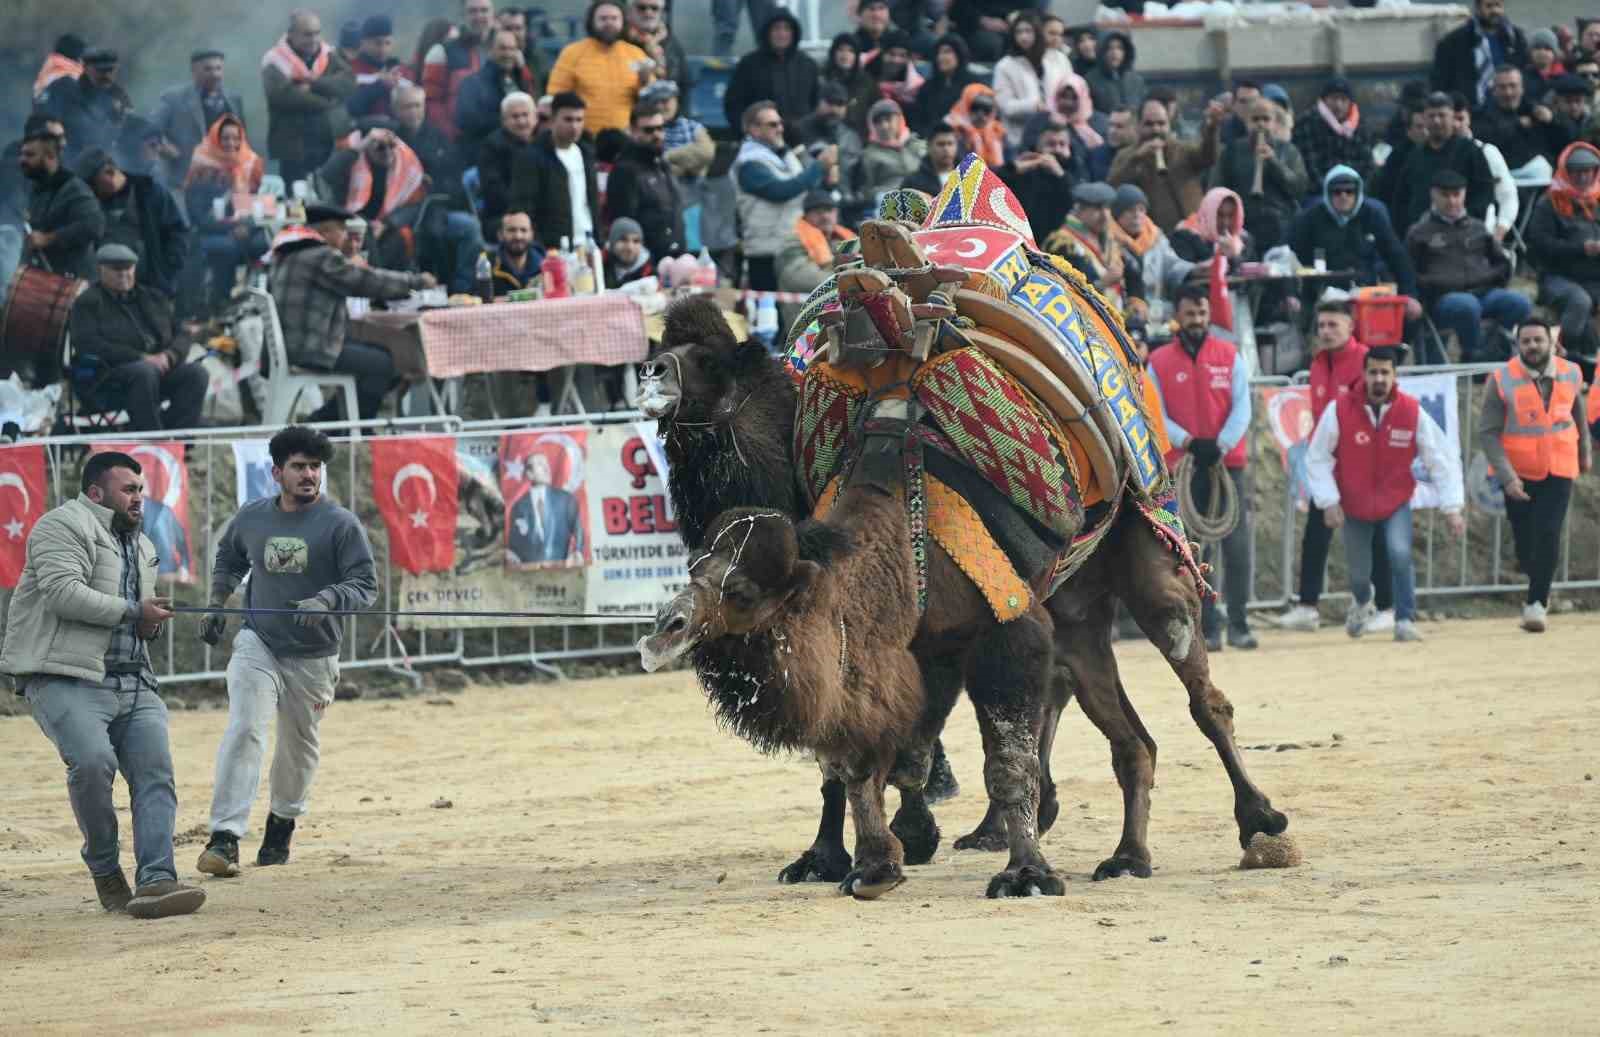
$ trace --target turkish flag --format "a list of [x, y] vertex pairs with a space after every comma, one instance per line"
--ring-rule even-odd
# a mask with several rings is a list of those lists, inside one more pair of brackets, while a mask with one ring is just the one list
[[89, 456], [107, 451], [124, 452], [140, 464], [145, 483], [144, 508], [142, 530], [155, 546], [159, 563], [158, 576], [188, 585], [195, 582], [189, 512], [189, 486], [185, 458], [185, 444], [177, 441], [138, 443], [108, 441], [89, 445]]
[[13, 589], [17, 586], [26, 558], [26, 542], [36, 521], [45, 512], [48, 502], [45, 452], [42, 445], [16, 445], [0, 448], [0, 535], [0, 586]]
[[450, 571], [454, 563], [459, 484], [455, 438], [451, 436], [419, 436], [415, 437], [380, 437], [371, 439], [373, 495], [388, 531], [391, 559], [409, 573]]
[[1234, 330], [1234, 318], [1232, 304], [1227, 282], [1228, 259], [1219, 247], [1215, 252], [1210, 264], [1209, 275], [1209, 291], [1211, 318], [1211, 324], [1230, 332]]

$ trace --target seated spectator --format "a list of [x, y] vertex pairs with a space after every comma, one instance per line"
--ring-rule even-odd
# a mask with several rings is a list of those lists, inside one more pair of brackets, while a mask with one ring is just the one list
[[1574, 142], [1584, 140], [1590, 143], [1600, 142], [1600, 136], [1597, 132], [1591, 103], [1593, 90], [1591, 83], [1577, 76], [1564, 76], [1556, 79], [1551, 92], [1554, 96], [1554, 116], [1549, 127], [1548, 155], [1558, 155]]
[[265, 171], [265, 162], [250, 148], [241, 119], [228, 113], [217, 120], [194, 153], [184, 186], [184, 199], [190, 224], [196, 229], [204, 263], [201, 273], [210, 272], [210, 288], [205, 297], [212, 312], [218, 311], [230, 299], [239, 266], [264, 255], [269, 243], [265, 231], [254, 226], [250, 213], [231, 211], [235, 195], [255, 195], [259, 190]]
[[1296, 118], [1292, 141], [1300, 152], [1310, 184], [1322, 183], [1331, 168], [1341, 165], [1352, 170], [1365, 182], [1375, 170], [1372, 158], [1373, 138], [1371, 131], [1361, 125], [1361, 114], [1347, 80], [1336, 76], [1325, 84], [1318, 102]]
[[870, 137], [863, 150], [856, 178], [856, 194], [875, 207], [878, 197], [885, 192], [898, 188], [906, 178], [916, 172], [927, 152], [925, 141], [910, 132], [899, 106], [895, 101], [886, 99], [875, 103], [869, 114]]
[[1071, 190], [1074, 184], [1087, 180], [1086, 170], [1070, 151], [1068, 128], [1064, 125], [1051, 125], [1044, 128], [1035, 141], [1011, 162], [997, 168], [995, 172], [1012, 191], [1023, 208], [1036, 237], [1045, 236], [1064, 222], [1071, 205]]
[[1195, 212], [1184, 219], [1169, 237], [1174, 252], [1181, 258], [1195, 265], [1195, 271], [1205, 273], [1205, 265], [1219, 252], [1228, 259], [1230, 270], [1240, 263], [1255, 259], [1258, 254], [1252, 237], [1245, 227], [1245, 206], [1237, 194], [1228, 188], [1216, 187], [1207, 192]]
[[1010, 148], [1019, 149], [1024, 146], [1025, 131], [1031, 119], [1049, 109], [1048, 101], [1070, 70], [1070, 64], [1063, 55], [1046, 48], [1036, 12], [1024, 10], [1018, 13], [1011, 25], [1007, 54], [994, 66], [993, 87]]
[[178, 277], [186, 262], [188, 251], [188, 226], [171, 193], [146, 176], [124, 173], [108, 153], [92, 149], [80, 158], [78, 174], [89, 185], [100, 204], [105, 220], [101, 242], [123, 244], [132, 249], [138, 258], [138, 276], [141, 283], [157, 289], [170, 300], [176, 293]]
[[1169, 233], [1189, 214], [1198, 209], [1202, 196], [1201, 180], [1217, 159], [1219, 128], [1223, 110], [1215, 100], [1208, 105], [1201, 140], [1191, 143], [1180, 142], [1172, 132], [1168, 110], [1162, 100], [1151, 98], [1140, 107], [1139, 143], [1121, 149], [1111, 164], [1110, 179], [1112, 185], [1133, 184], [1141, 189], [1149, 200], [1151, 217], [1161, 229]]
[[1091, 25], [1079, 25], [1068, 29], [1066, 35], [1069, 58], [1076, 74], [1085, 75], [1098, 65], [1098, 31]]
[[357, 86], [346, 102], [346, 109], [357, 119], [375, 116], [390, 116], [393, 91], [401, 85], [411, 83], [399, 59], [393, 56], [394, 36], [392, 19], [385, 15], [372, 15], [361, 23], [359, 43], [349, 64]]
[[788, 135], [797, 146], [813, 152], [821, 147], [834, 146], [838, 148], [841, 183], [847, 186], [854, 183], [864, 147], [862, 137], [847, 123], [848, 101], [844, 88], [838, 83], [825, 79], [819, 84], [816, 110], [791, 127]]
[[[498, 30], [493, 34], [489, 58], [479, 70], [462, 82], [456, 106], [457, 142], [465, 165], [482, 165], [485, 158], [481, 151], [483, 141], [506, 123], [503, 101], [514, 93], [527, 97], [531, 107], [533, 85], [514, 35], [506, 30]], [[532, 139], [533, 128], [537, 123], [537, 113], [532, 113], [532, 124], [528, 127], [524, 142]]]
[[[672, 83], [681, 102], [686, 107], [694, 84], [694, 79], [685, 48], [673, 33], [664, 16], [665, 0], [632, 0], [628, 8], [626, 39], [642, 50], [655, 64], [654, 73], [656, 83]], [[539, 77], [542, 88], [543, 77]]]
[[927, 152], [918, 169], [903, 180], [900, 186], [920, 191], [932, 197], [937, 196], [952, 173], [960, 157], [958, 135], [950, 125], [941, 123], [935, 127], [927, 142]]
[[[269, 288], [276, 304], [289, 363], [303, 367], [355, 376], [360, 420], [375, 419], [388, 392], [395, 382], [395, 368], [391, 355], [382, 348], [346, 339], [348, 298], [391, 300], [405, 299], [412, 291], [436, 286], [433, 275], [372, 268], [356, 265], [342, 253], [350, 213], [332, 206], [310, 205], [305, 226], [286, 228], [273, 243]], [[334, 394], [307, 422], [337, 420], [342, 410], [342, 394]]]
[[1494, 202], [1485, 220], [1497, 241], [1501, 241], [1516, 223], [1521, 205], [1517, 184], [1500, 150], [1493, 144], [1475, 138], [1471, 114], [1467, 107], [1466, 99], [1460, 95], [1453, 95], [1455, 126], [1457, 136], [1472, 140], [1482, 153], [1494, 181]]
[[510, 292], [535, 286], [539, 283], [544, 253], [535, 243], [531, 218], [524, 211], [510, 211], [501, 216], [498, 233], [498, 246], [493, 256], [492, 277], [495, 297], [499, 298]]
[[[367, 235], [369, 230], [367, 222], [359, 216], [353, 216], [345, 222], [346, 233], [345, 240], [338, 250], [355, 265], [364, 267], [370, 265], [366, 256]], [[362, 305], [366, 305], [366, 300], [359, 300]]]
[[889, 0], [859, 0], [856, 11], [857, 28], [852, 37], [863, 64], [871, 61], [882, 48], [884, 37], [893, 30]]
[[632, 116], [630, 144], [612, 170], [608, 183], [605, 207], [607, 222], [629, 217], [641, 227], [645, 247], [655, 262], [684, 252], [683, 201], [664, 155], [664, 117], [658, 109], [640, 104]]
[[60, 134], [52, 131], [61, 123], [45, 119], [24, 137], [19, 153], [18, 165], [23, 177], [32, 184], [26, 208], [24, 255], [57, 273], [83, 278], [93, 277], [95, 247], [105, 228], [105, 214], [87, 183], [62, 166], [62, 142]]
[[1302, 211], [1294, 220], [1288, 243], [1301, 263], [1311, 263], [1320, 252], [1329, 270], [1351, 270], [1356, 274], [1351, 282], [1318, 281], [1305, 286], [1307, 303], [1325, 286], [1348, 288], [1354, 285], [1371, 285], [1392, 279], [1400, 292], [1413, 300], [1408, 306], [1408, 319], [1421, 317], [1415, 274], [1407, 253], [1383, 209], [1364, 196], [1364, 184], [1359, 174], [1348, 166], [1336, 166], [1324, 177], [1322, 201]]
[[1020, 3], [1016, 0], [951, 0], [948, 9], [949, 20], [970, 46], [973, 60], [981, 62], [996, 62], [1006, 53], [1010, 32], [1009, 17], [1020, 8], [1026, 10], [1037, 7], [1037, 3]]
[[1249, 201], [1246, 207], [1247, 229], [1262, 252], [1285, 242], [1309, 185], [1302, 157], [1293, 144], [1274, 140], [1272, 128], [1275, 104], [1259, 97], [1249, 113], [1249, 135], [1227, 146], [1218, 162], [1216, 182]]
[[1559, 33], [1569, 37], [1568, 60], [1576, 62], [1580, 55], [1600, 53], [1600, 19], [1590, 18], [1575, 18], [1577, 32], [1576, 38], [1572, 38], [1570, 32], [1562, 28]]
[[1136, 68], [1136, 51], [1130, 35], [1120, 30], [1109, 32], [1099, 41], [1097, 67], [1084, 75], [1092, 94], [1094, 109], [1105, 112], [1125, 105], [1137, 109], [1143, 102], [1147, 94], [1145, 82]]
[[858, 135], [866, 132], [867, 110], [879, 98], [876, 81], [866, 70], [853, 34], [843, 33], [834, 37], [830, 47], [826, 66], [819, 71], [819, 85], [830, 82], [835, 83], [844, 90], [846, 97], [846, 122]]
[[37, 109], [59, 120], [66, 129], [67, 158], [72, 161], [91, 150], [110, 151], [114, 148], [124, 120], [134, 112], [134, 104], [126, 91], [117, 81], [120, 62], [117, 52], [108, 48], [98, 47], [83, 52], [84, 73], [76, 78], [61, 77], [55, 80], [45, 89], [37, 104]]
[[750, 105], [763, 100], [773, 103], [786, 124], [797, 123], [815, 108], [819, 73], [815, 62], [800, 50], [801, 29], [798, 19], [786, 9], [780, 8], [774, 11], [760, 31], [758, 48], [740, 59], [733, 71], [724, 96], [724, 111], [730, 126], [739, 126], [742, 115]]
[[1230, 113], [1224, 118], [1219, 131], [1219, 144], [1224, 148], [1238, 140], [1249, 137], [1249, 120], [1256, 101], [1263, 99], [1261, 84], [1254, 79], [1239, 79], [1234, 81], [1231, 92], [1232, 102]]
[[[98, 280], [73, 302], [69, 323], [74, 384], [92, 410], [125, 410], [129, 417], [128, 432], [197, 428], [210, 379], [200, 363], [185, 363], [189, 344], [176, 338], [172, 303], [166, 295], [138, 282], [136, 253], [125, 245], [110, 242], [97, 250]], [[165, 416], [160, 408], [164, 401], [170, 404]]]
[[603, 256], [603, 272], [606, 289], [615, 289], [632, 282], [655, 275], [654, 257], [644, 242], [640, 225], [632, 219], [621, 217], [612, 222]]
[[1493, 69], [1502, 63], [1519, 69], [1528, 62], [1527, 38], [1523, 31], [1505, 18], [1505, 0], [1474, 0], [1472, 18], [1443, 36], [1436, 46], [1430, 78], [1432, 91], [1447, 93], [1460, 92], [1476, 107], [1487, 103]]
[[1148, 202], [1141, 190], [1132, 184], [1116, 188], [1111, 208], [1112, 222], [1108, 229], [1121, 246], [1125, 265], [1136, 270], [1142, 286], [1148, 321], [1164, 321], [1170, 316], [1166, 301], [1189, 276], [1194, 264], [1178, 257], [1166, 235], [1148, 217]]
[[1048, 234], [1044, 243], [1046, 250], [1065, 259], [1117, 307], [1142, 315], [1145, 311], [1143, 287], [1136, 268], [1131, 268], [1124, 263], [1121, 244], [1112, 232], [1111, 207], [1116, 197], [1116, 191], [1104, 183], [1092, 182], [1077, 185], [1072, 189], [1073, 208], [1058, 229]]
[[1428, 213], [1430, 199], [1430, 185], [1436, 172], [1448, 170], [1458, 174], [1465, 180], [1467, 211], [1481, 220], [1494, 198], [1494, 181], [1482, 152], [1471, 142], [1456, 136], [1453, 103], [1449, 94], [1434, 92], [1427, 97], [1424, 116], [1426, 135], [1422, 143], [1412, 149], [1399, 176], [1392, 214], [1397, 226], [1409, 228]]
[[[514, 171], [519, 157], [533, 145], [538, 125], [536, 106], [533, 98], [526, 93], [514, 92], [505, 96], [500, 102], [499, 126], [484, 138], [479, 149], [479, 188], [482, 205], [481, 217], [487, 231], [492, 233], [496, 230], [500, 216], [511, 207]], [[464, 87], [463, 104], [467, 101]], [[486, 68], [497, 67], [490, 63]]]
[[[1402, 107], [1392, 122], [1389, 131], [1391, 151], [1369, 184], [1368, 197], [1383, 205], [1390, 214], [1391, 222], [1395, 220], [1398, 211], [1396, 205], [1401, 176], [1411, 152], [1427, 138], [1426, 115], [1420, 105]], [[1402, 128], [1397, 142], [1392, 142], [1396, 125]], [[1396, 232], [1402, 235], [1407, 228], [1395, 224]]]
[[464, 80], [478, 71], [486, 59], [494, 23], [494, 0], [462, 0], [463, 22], [458, 28], [446, 28], [442, 36], [430, 22], [430, 31], [425, 29], [424, 39], [438, 39], [422, 53], [420, 73], [427, 100], [427, 120], [437, 130], [453, 141], [458, 131], [455, 116], [460, 88]]
[[1032, 117], [1025, 131], [1025, 138], [1032, 139], [1045, 124], [1055, 123], [1068, 125], [1070, 150], [1080, 161], [1087, 179], [1102, 179], [1109, 171], [1113, 151], [1105, 140], [1104, 133], [1107, 127], [1104, 119], [1094, 112], [1086, 83], [1075, 73], [1068, 73], [1059, 83], [1049, 100], [1048, 110]]
[[640, 93], [640, 104], [660, 111], [664, 121], [664, 158], [675, 176], [690, 178], [704, 175], [715, 158], [715, 145], [706, 128], [700, 123], [683, 115], [680, 110], [679, 87], [670, 79], [658, 79]]
[[1491, 102], [1472, 116], [1476, 139], [1497, 147], [1510, 170], [1520, 169], [1546, 152], [1550, 144], [1550, 132], [1548, 128], [1554, 117], [1551, 109], [1543, 104], [1537, 104], [1525, 96], [1521, 70], [1504, 64], [1495, 70]]
[[[529, 93], [536, 97], [542, 96], [545, 91], [551, 63], [537, 38], [529, 35], [528, 12], [521, 7], [507, 7], [499, 10], [496, 15], [496, 29], [513, 33], [520, 52], [523, 56], [523, 66], [528, 72], [531, 82]], [[639, 45], [630, 33], [629, 40]], [[648, 3], [655, 3], [659, 0], [647, 0]]]
[[1600, 346], [1593, 320], [1600, 297], [1600, 198], [1600, 150], [1585, 142], [1576, 142], [1560, 155], [1550, 189], [1536, 202], [1525, 233], [1531, 259], [1539, 272], [1539, 300], [1558, 316], [1561, 332], [1560, 341], [1570, 356], [1592, 364]]
[[831, 275], [837, 244], [855, 239], [856, 234], [839, 224], [839, 208], [828, 192], [812, 191], [805, 196], [802, 215], [794, 224], [792, 234], [778, 254], [779, 291], [808, 294]]
[[910, 48], [911, 36], [898, 29], [894, 29], [884, 35], [883, 44], [875, 56], [865, 62], [865, 69], [877, 85], [878, 98], [895, 100], [903, 109], [912, 104], [924, 81], [914, 62]]
[[51, 51], [46, 57], [35, 77], [32, 90], [32, 98], [35, 103], [39, 102], [50, 85], [62, 78], [75, 79], [83, 74], [84, 68], [81, 60], [88, 44], [76, 34], [68, 33], [57, 38]]
[[1566, 64], [1562, 61], [1556, 36], [1552, 30], [1545, 28], [1528, 33], [1528, 64], [1522, 69], [1525, 91], [1529, 99], [1536, 103], [1543, 103], [1553, 86], [1554, 80], [1569, 73]]
[[949, 113], [947, 120], [958, 133], [960, 154], [975, 153], [991, 167], [997, 169], [1005, 163], [1006, 131], [998, 115], [998, 106], [992, 89], [982, 83], [970, 85], [964, 90], [961, 98]]
[[967, 87], [982, 80], [968, 68], [970, 56], [966, 43], [958, 34], [947, 34], [939, 39], [935, 47], [932, 74], [917, 91], [916, 96], [906, 113], [908, 123], [914, 132], [926, 138], [944, 119], [961, 98]]
[[354, 20], [347, 20], [340, 25], [337, 41], [336, 51], [338, 55], [348, 66], [353, 63], [358, 52], [361, 39], [361, 23]]
[[1123, 106], [1106, 113], [1106, 142], [1113, 161], [1118, 153], [1124, 148], [1138, 143], [1138, 114], [1131, 108]]
[[406, 83], [396, 88], [391, 98], [397, 137], [416, 154], [428, 178], [430, 194], [449, 196], [452, 207], [463, 208], [466, 203], [459, 153], [450, 140], [426, 120], [426, 94], [420, 86]]
[[757, 101], [746, 110], [741, 121], [745, 138], [730, 170], [737, 190], [737, 208], [743, 232], [743, 249], [748, 269], [748, 288], [758, 291], [777, 291], [777, 255], [792, 232], [795, 221], [802, 215], [804, 195], [837, 175], [838, 150], [832, 145], [821, 150], [810, 165], [804, 164], [796, 151], [784, 148], [783, 120], [774, 103]]
[[597, 134], [606, 129], [626, 130], [630, 113], [636, 102], [639, 90], [654, 79], [653, 64], [641, 49], [623, 39], [624, 15], [620, 0], [596, 0], [589, 9], [586, 21], [587, 38], [572, 43], [562, 49], [549, 76], [546, 89], [551, 93], [574, 92], [585, 99], [589, 129]]
[[168, 88], [162, 92], [151, 122], [173, 145], [173, 155], [164, 162], [164, 181], [168, 186], [179, 187], [185, 183], [192, 155], [219, 118], [228, 114], [242, 118], [244, 109], [240, 93], [227, 91], [224, 86], [224, 56], [219, 50], [201, 49], [192, 53], [190, 60], [191, 81]]
[[596, 231], [600, 212], [595, 154], [585, 139], [586, 104], [576, 93], [562, 93], [552, 100], [553, 113], [549, 128], [535, 136], [533, 147], [519, 154], [513, 168], [511, 207], [530, 213], [537, 242], [547, 251], [558, 246], [563, 238], [577, 243]]
[[[1461, 347], [1461, 359], [1465, 364], [1503, 360], [1509, 353], [1509, 330], [1530, 314], [1532, 305], [1523, 295], [1505, 288], [1511, 272], [1508, 258], [1482, 221], [1467, 213], [1467, 180], [1454, 169], [1439, 169], [1432, 180], [1430, 210], [1409, 229], [1405, 239], [1424, 302], [1441, 328], [1453, 331]], [[1485, 346], [1480, 323], [1486, 318], [1498, 326], [1495, 345]], [[1424, 362], [1446, 362], [1443, 356], [1423, 357]]]

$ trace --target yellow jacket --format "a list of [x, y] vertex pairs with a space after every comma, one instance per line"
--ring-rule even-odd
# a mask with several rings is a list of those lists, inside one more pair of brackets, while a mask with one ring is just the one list
[[546, 92], [552, 95], [568, 91], [578, 93], [586, 103], [586, 129], [595, 134], [610, 128], [628, 130], [631, 110], [641, 86], [636, 65], [648, 56], [637, 46], [622, 40], [607, 46], [590, 37], [571, 43], [561, 51], [547, 81]]

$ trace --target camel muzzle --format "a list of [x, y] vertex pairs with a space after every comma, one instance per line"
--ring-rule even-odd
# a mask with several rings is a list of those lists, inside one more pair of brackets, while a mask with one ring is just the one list
[[648, 672], [655, 672], [679, 658], [695, 645], [696, 640], [691, 634], [691, 602], [687, 603], [676, 597], [658, 612], [653, 631], [639, 639], [636, 646], [640, 654], [642, 667]]
[[659, 359], [640, 364], [637, 397], [637, 405], [644, 414], [653, 419], [659, 419], [670, 414], [678, 403], [680, 394], [675, 379], [665, 363]]

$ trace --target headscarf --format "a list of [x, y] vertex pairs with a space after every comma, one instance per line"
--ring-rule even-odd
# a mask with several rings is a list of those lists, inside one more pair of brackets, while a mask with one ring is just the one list
[[998, 168], [1004, 164], [1005, 154], [1006, 131], [1000, 116], [997, 102], [988, 126], [980, 130], [973, 126], [970, 118], [971, 100], [980, 94], [987, 94], [991, 101], [995, 101], [995, 94], [990, 86], [980, 83], [973, 83], [964, 88], [958, 100], [946, 116], [946, 121], [959, 133], [963, 152], [975, 152], [992, 168]]
[[[242, 121], [235, 115], [226, 112], [214, 121], [202, 141], [195, 149], [184, 184], [185, 189], [200, 181], [227, 182], [234, 193], [254, 194], [259, 188], [265, 172], [265, 162], [251, 149]], [[239, 128], [241, 139], [240, 150], [230, 157], [222, 148], [220, 139], [222, 128], [230, 124]]]
[[1559, 157], [1556, 171], [1548, 191], [1548, 195], [1557, 214], [1565, 219], [1571, 219], [1579, 209], [1585, 218], [1591, 220], [1596, 219], [1597, 205], [1600, 201], [1600, 175], [1587, 190], [1578, 189], [1573, 183], [1568, 172], [1568, 161], [1577, 149], [1587, 150], [1600, 158], [1600, 150], [1585, 142], [1579, 141], [1568, 146]]
[[[1221, 233], [1230, 233], [1237, 238], [1242, 234], [1244, 223], [1244, 207], [1240, 196], [1232, 190], [1216, 186], [1206, 193], [1197, 211], [1182, 221], [1180, 227], [1190, 231], [1208, 242], [1215, 244]], [[1222, 202], [1231, 198], [1235, 203], [1235, 214], [1232, 227], [1219, 228], [1217, 223]]]
[[[406, 143], [394, 135], [384, 195], [379, 214], [380, 219], [389, 217], [395, 210], [420, 200], [425, 191], [425, 176], [423, 166], [416, 154]], [[351, 170], [348, 190], [344, 203], [346, 210], [353, 213], [360, 213], [371, 199], [374, 175], [370, 162], [364, 151], [364, 139], [352, 133], [352, 146], [356, 149], [358, 157]]]
[[[1077, 137], [1090, 148], [1099, 148], [1104, 142], [1103, 136], [1092, 127], [1093, 103], [1089, 88], [1084, 78], [1074, 72], [1070, 72], [1057, 82], [1048, 100], [1051, 110], [1068, 122]], [[1060, 110], [1057, 99], [1063, 86], [1071, 86], [1077, 98], [1076, 111], [1070, 116]]]

